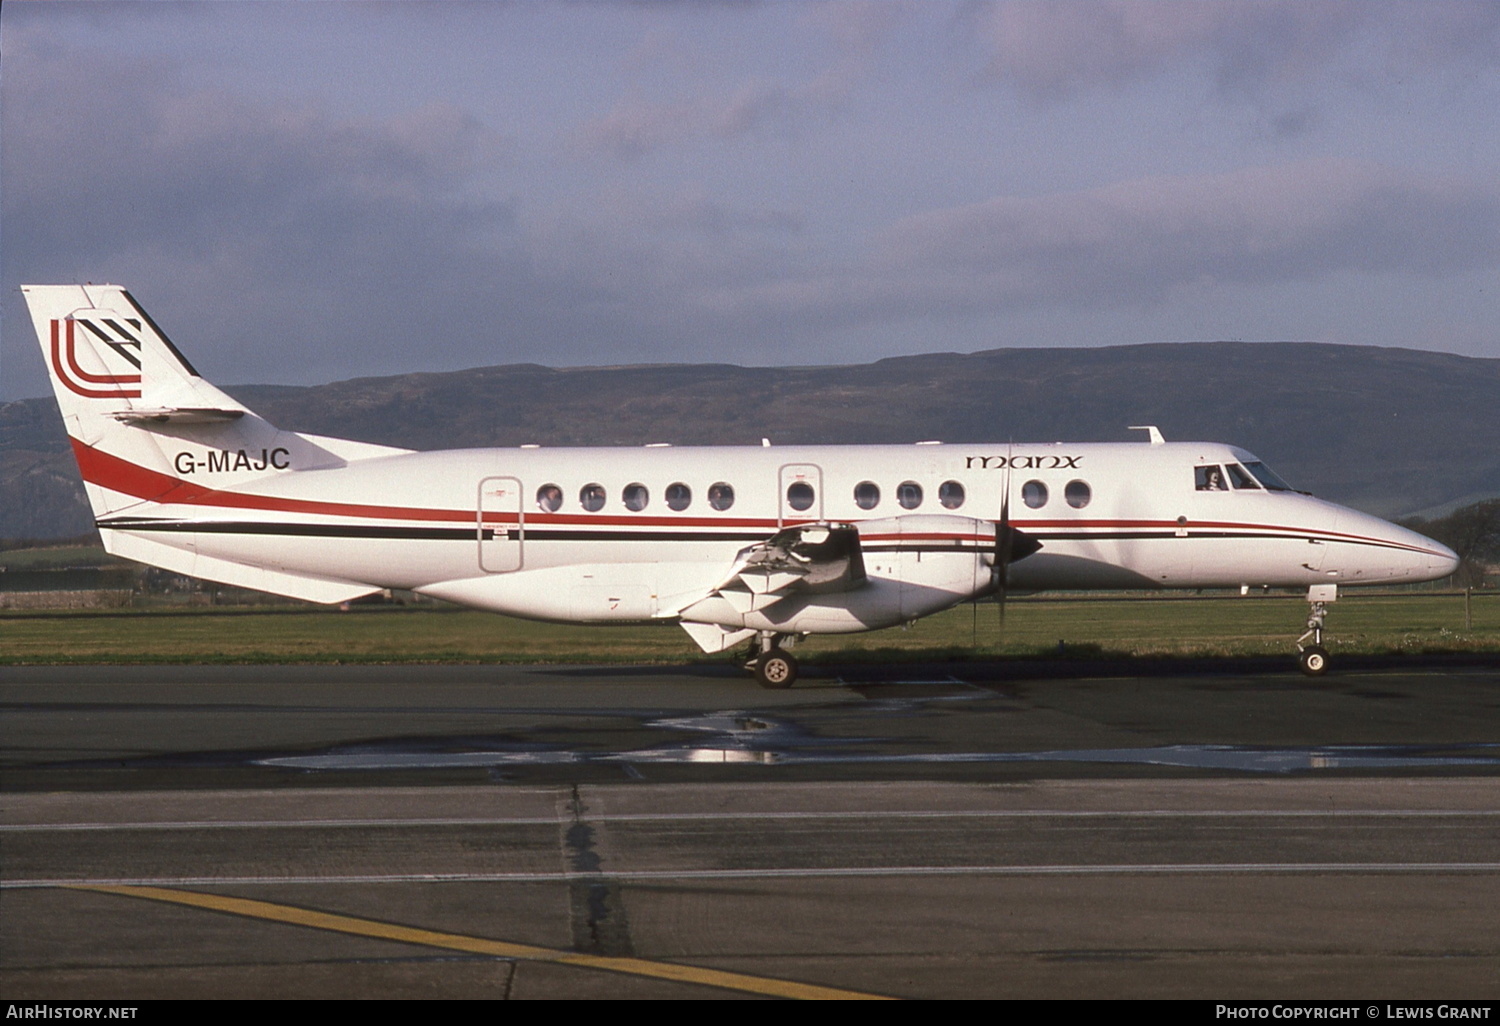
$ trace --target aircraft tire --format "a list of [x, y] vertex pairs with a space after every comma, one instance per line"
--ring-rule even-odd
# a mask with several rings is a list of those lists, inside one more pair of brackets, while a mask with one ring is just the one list
[[761, 654], [755, 665], [755, 677], [762, 687], [776, 690], [790, 688], [798, 676], [798, 664], [794, 658], [782, 650], [773, 648]]
[[1303, 673], [1308, 676], [1322, 676], [1327, 672], [1329, 663], [1329, 653], [1322, 646], [1310, 646], [1299, 653], [1299, 665]]

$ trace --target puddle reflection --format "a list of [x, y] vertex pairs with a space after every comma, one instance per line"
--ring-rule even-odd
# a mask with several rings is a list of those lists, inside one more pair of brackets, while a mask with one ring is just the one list
[[254, 764], [307, 771], [529, 766], [578, 764], [639, 765], [664, 764], [805, 765], [858, 764], [1108, 763], [1281, 774], [1332, 770], [1500, 766], [1500, 743], [1437, 745], [1325, 745], [1276, 747], [1192, 744], [1133, 748], [1108, 748], [1007, 752], [904, 752], [884, 750], [898, 742], [879, 738], [827, 738], [814, 735], [794, 723], [727, 710], [698, 716], [660, 718], [644, 724], [651, 728], [711, 735], [706, 738], [625, 751], [589, 751], [511, 747], [502, 743], [460, 751], [415, 750], [411, 745], [382, 747], [366, 745], [317, 753], [258, 758]]

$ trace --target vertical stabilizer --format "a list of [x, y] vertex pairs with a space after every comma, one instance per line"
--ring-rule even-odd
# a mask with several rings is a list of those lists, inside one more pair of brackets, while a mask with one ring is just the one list
[[127, 290], [115, 285], [35, 285], [22, 287], [96, 520], [154, 503], [191, 501], [190, 496], [211, 489], [237, 488], [291, 469], [317, 469], [344, 465], [346, 461], [328, 448], [336, 443], [278, 430], [201, 377]]
[[217, 416], [228, 421], [247, 414], [246, 408], [202, 378], [124, 288], [112, 285], [68, 285], [60, 286], [22, 286], [60, 408], [85, 434], [77, 440], [93, 443], [110, 425], [153, 417], [165, 419], [197, 411], [200, 418]]

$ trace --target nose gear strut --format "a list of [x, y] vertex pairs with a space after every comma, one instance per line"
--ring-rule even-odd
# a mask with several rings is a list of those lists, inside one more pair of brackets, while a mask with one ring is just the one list
[[[1329, 665], [1329, 653], [1323, 645], [1323, 634], [1327, 613], [1327, 604], [1337, 600], [1337, 584], [1312, 585], [1308, 590], [1309, 613], [1306, 631], [1297, 639], [1299, 667], [1304, 674], [1310, 676], [1320, 676], [1326, 673]], [[1306, 644], [1310, 638], [1312, 643]]]

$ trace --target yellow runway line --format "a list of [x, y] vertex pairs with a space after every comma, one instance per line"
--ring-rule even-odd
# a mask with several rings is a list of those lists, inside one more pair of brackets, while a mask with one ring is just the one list
[[676, 981], [775, 997], [808, 1000], [887, 999], [880, 995], [639, 958], [599, 956], [431, 930], [250, 899], [149, 886], [113, 885], [71, 885], [67, 889], [113, 894], [206, 909], [261, 920], [272, 921], [348, 934], [519, 960], [544, 962]]

